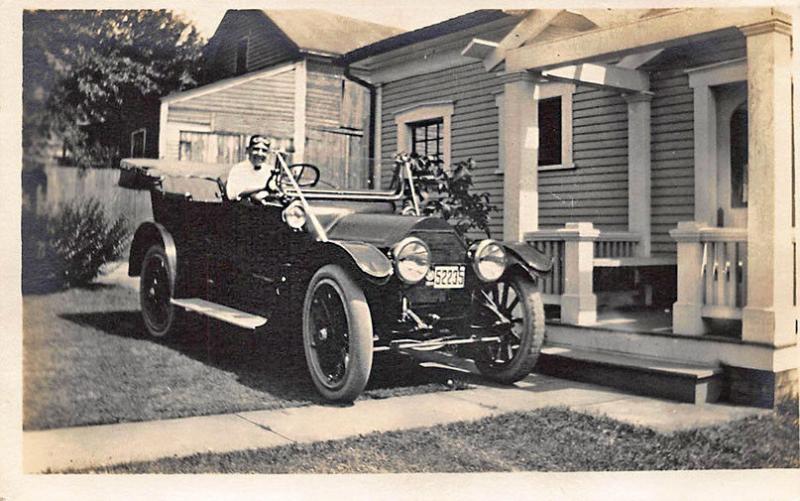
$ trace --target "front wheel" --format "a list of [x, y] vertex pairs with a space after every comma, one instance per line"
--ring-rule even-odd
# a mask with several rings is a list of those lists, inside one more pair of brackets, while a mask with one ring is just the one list
[[335, 265], [327, 265], [317, 271], [310, 281], [303, 307], [303, 340], [305, 356], [313, 383], [324, 398], [338, 402], [351, 402], [357, 398], [366, 386], [371, 370], [373, 351], [371, 314], [362, 290], [342, 267]]
[[488, 344], [482, 348], [475, 360], [477, 367], [481, 374], [493, 380], [506, 384], [511, 384], [524, 378], [530, 373], [536, 362], [545, 337], [544, 309], [541, 295], [531, 280], [526, 277], [518, 275], [504, 278], [491, 290], [490, 295], [497, 308], [511, 323], [507, 331], [501, 337], [500, 342]]

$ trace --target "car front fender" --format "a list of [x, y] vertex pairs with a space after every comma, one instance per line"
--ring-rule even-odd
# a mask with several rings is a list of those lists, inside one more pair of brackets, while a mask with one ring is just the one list
[[553, 266], [553, 259], [525, 242], [503, 242], [502, 244], [506, 251], [508, 256], [510, 267], [518, 266], [534, 277], [549, 273]]
[[155, 244], [159, 244], [163, 246], [169, 262], [170, 269], [173, 270], [173, 279], [174, 274], [177, 269], [177, 249], [173, 237], [165, 227], [155, 222], [149, 221], [141, 224], [136, 231], [130, 247], [128, 276], [140, 276], [142, 263], [145, 254], [150, 247]]
[[327, 246], [332, 246], [345, 253], [356, 267], [371, 278], [381, 281], [389, 278], [393, 272], [393, 268], [392, 263], [387, 256], [376, 247], [368, 243], [348, 241], [330, 240], [324, 243]]

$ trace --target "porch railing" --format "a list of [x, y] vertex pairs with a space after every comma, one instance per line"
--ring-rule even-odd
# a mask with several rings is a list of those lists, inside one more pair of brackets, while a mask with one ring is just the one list
[[746, 303], [747, 249], [746, 241], [747, 237], [746, 229], [720, 228], [709, 228], [701, 231], [700, 242], [703, 246], [703, 253], [702, 280], [704, 288], [702, 313], [703, 317], [734, 319], [741, 319], [742, 309]]
[[561, 318], [564, 323], [579, 325], [590, 324], [596, 322], [596, 298], [593, 292], [593, 272], [595, 267], [613, 267], [630, 265], [630, 260], [640, 259], [635, 256], [639, 238], [637, 234], [625, 232], [599, 232], [591, 223], [582, 222], [578, 223], [568, 223], [562, 228], [551, 230], [540, 230], [526, 234], [526, 240], [540, 250], [554, 259], [553, 271], [539, 283], [545, 304], [561, 305]]
[[599, 259], [614, 258], [631, 258], [635, 256], [640, 237], [637, 234], [628, 232], [600, 232], [594, 245], [594, 256], [595, 260]]
[[542, 294], [543, 300], [546, 304], [560, 304], [560, 300], [564, 290], [564, 252], [565, 248], [563, 239], [558, 235], [548, 235], [544, 233], [530, 238], [529, 241], [536, 249], [553, 259], [553, 267], [550, 273], [544, 276], [539, 282], [539, 289]]
[[673, 308], [673, 332], [697, 336], [706, 332], [705, 318], [728, 319], [741, 319], [743, 309], [747, 303], [747, 230], [743, 228], [724, 228], [706, 227], [694, 222], [681, 222], [671, 234], [678, 244], [678, 299]]

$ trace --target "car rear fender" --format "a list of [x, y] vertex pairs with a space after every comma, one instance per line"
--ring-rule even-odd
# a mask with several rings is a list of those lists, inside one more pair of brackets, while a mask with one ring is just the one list
[[502, 244], [507, 252], [509, 265], [508, 269], [521, 269], [530, 275], [532, 279], [537, 279], [541, 275], [549, 273], [553, 265], [553, 259], [525, 242], [503, 242]]
[[169, 262], [170, 269], [173, 270], [173, 277], [177, 269], [177, 249], [172, 235], [159, 223], [148, 221], [140, 225], [136, 231], [130, 248], [128, 276], [139, 276], [141, 272], [142, 262], [147, 251], [152, 245], [158, 244], [163, 246]]
[[393, 267], [392, 263], [388, 257], [376, 247], [368, 243], [360, 242], [333, 240], [329, 240], [323, 244], [329, 249], [342, 256], [370, 279], [373, 281], [384, 282], [389, 279], [393, 272]]

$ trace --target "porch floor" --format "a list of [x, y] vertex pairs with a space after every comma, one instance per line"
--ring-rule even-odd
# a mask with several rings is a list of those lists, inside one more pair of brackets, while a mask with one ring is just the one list
[[[666, 334], [673, 334], [672, 327], [672, 310], [669, 308], [653, 306], [641, 306], [605, 307], [599, 306], [597, 312], [597, 318], [596, 323], [576, 326], [578, 328], [598, 328], [611, 331]], [[707, 319], [706, 323], [709, 330], [705, 337], [732, 339], [739, 339], [741, 335], [741, 321], [715, 320]], [[553, 312], [548, 311], [546, 322], [550, 324], [563, 325], [560, 318], [560, 314], [556, 308]]]
[[[579, 327], [590, 327], [625, 332], [643, 332], [672, 333], [672, 314], [670, 309], [640, 306], [628, 306], [624, 307], [599, 307], [597, 313], [597, 321], [592, 324], [587, 324]], [[548, 316], [547, 323], [562, 325], [559, 313], [555, 311], [554, 316]]]

